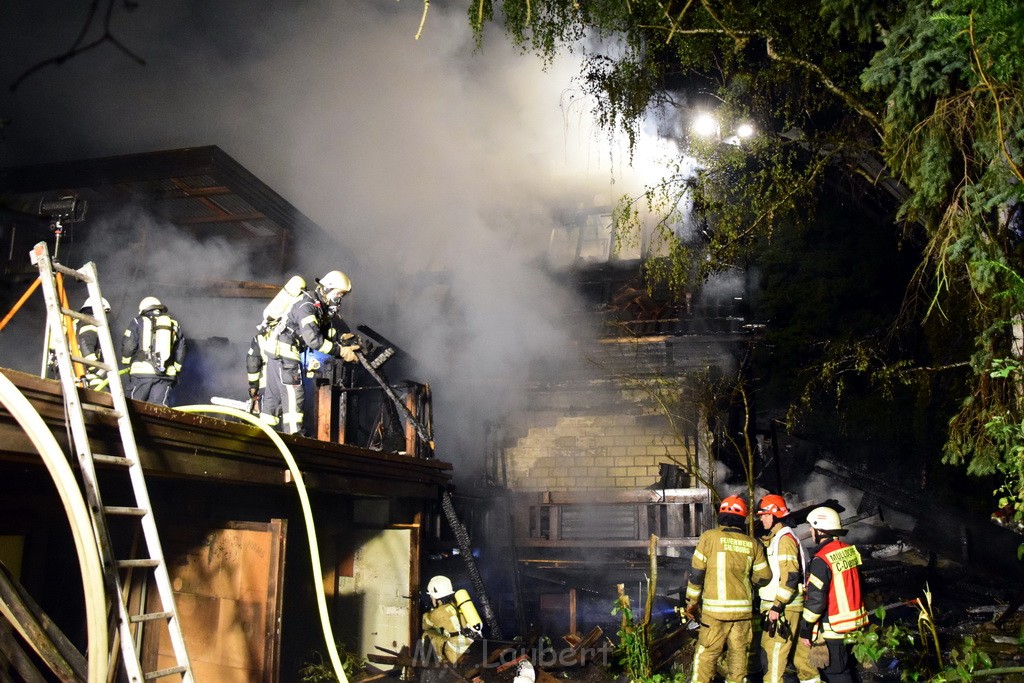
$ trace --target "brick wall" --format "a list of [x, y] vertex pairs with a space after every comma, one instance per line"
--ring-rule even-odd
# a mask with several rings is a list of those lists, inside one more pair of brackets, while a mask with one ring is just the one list
[[508, 487], [518, 491], [530, 491], [621, 488], [626, 489], [644, 488], [659, 482], [660, 463], [672, 463], [685, 467], [693, 456], [694, 440], [686, 445], [673, 433], [665, 419], [657, 415], [635, 414], [606, 414], [547, 417], [539, 420], [539, 426], [530, 426], [522, 437], [505, 450]]

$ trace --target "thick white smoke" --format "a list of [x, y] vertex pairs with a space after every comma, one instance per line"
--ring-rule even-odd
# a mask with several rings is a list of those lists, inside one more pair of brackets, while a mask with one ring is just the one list
[[[302, 244], [300, 273], [309, 279], [335, 267], [347, 271], [356, 284], [345, 313], [351, 323], [367, 323], [416, 356], [424, 376], [413, 378], [433, 383], [440, 456], [452, 461], [480, 459], [478, 426], [518, 398], [513, 390], [535, 359], [568, 363], [575, 330], [562, 325], [573, 296], [548, 278], [542, 266], [556, 210], [611, 201], [647, 182], [643, 143], [632, 167], [624, 150], [597, 130], [571, 88], [579, 64], [570, 57], [546, 68], [495, 33], [476, 52], [463, 7], [432, 2], [420, 40], [414, 40], [423, 8], [421, 2], [333, 1], [262, 3], [142, 2], [134, 12], [115, 11], [111, 34], [147, 62], [139, 66], [109, 41], [58, 66], [47, 66], [23, 81], [13, 93], [0, 88], [0, 118], [6, 119], [0, 165], [30, 164], [216, 144], [336, 238], [344, 251], [325, 250], [322, 244]], [[157, 283], [211, 277], [264, 279], [219, 245], [197, 247], [169, 229], [160, 253], [106, 267], [104, 286], [130, 308]], [[0, 83], [11, 84], [25, 69], [70, 48], [85, 18], [86, 4], [45, 1], [5, 9], [0, 18], [0, 34], [7, 56], [0, 64]], [[208, 300], [178, 314], [193, 337], [224, 336], [243, 343], [256, 323], [246, 302]], [[101, 36], [96, 24], [87, 41]]]

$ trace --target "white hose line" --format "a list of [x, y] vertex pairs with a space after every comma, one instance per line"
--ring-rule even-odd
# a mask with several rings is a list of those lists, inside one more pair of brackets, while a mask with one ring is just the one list
[[240, 419], [258, 427], [271, 439], [283, 456], [290, 470], [298, 492], [305, 522], [310, 552], [316, 596], [323, 632], [332, 666], [340, 683], [348, 683], [340, 658], [330, 622], [323, 585], [323, 577], [320, 565], [320, 559], [314, 523], [306, 489], [302, 475], [289, 449], [276, 431], [251, 414], [235, 408], [213, 405], [178, 406], [174, 409], [189, 413], [220, 413]]
[[85, 601], [88, 642], [88, 683], [106, 683], [109, 665], [107, 611], [105, 587], [100, 557], [91, 519], [74, 473], [63, 450], [39, 414], [16, 386], [4, 374], [0, 372], [0, 400], [26, 433], [40, 454], [55, 484], [67, 514], [81, 569]]

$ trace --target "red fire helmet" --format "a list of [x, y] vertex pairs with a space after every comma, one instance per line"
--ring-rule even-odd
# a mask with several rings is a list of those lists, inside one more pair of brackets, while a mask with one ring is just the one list
[[748, 513], [748, 508], [745, 500], [741, 497], [737, 495], [730, 495], [723, 499], [719, 507], [719, 512], [738, 515], [745, 517]]

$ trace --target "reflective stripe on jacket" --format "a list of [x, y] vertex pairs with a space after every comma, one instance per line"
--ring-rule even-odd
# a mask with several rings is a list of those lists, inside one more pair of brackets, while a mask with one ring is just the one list
[[823, 636], [830, 639], [838, 638], [867, 624], [868, 616], [862, 599], [859, 566], [863, 563], [856, 547], [834, 539], [820, 546], [812, 559], [808, 574], [803, 620], [808, 625], [818, 624]]
[[269, 337], [266, 350], [268, 355], [272, 355], [278, 358], [298, 361], [303, 350], [308, 349], [325, 354], [336, 353], [336, 344], [327, 337], [331, 332], [327, 314], [313, 292], [304, 292], [292, 305], [281, 321]]
[[702, 612], [720, 620], [730, 620], [751, 619], [753, 611], [753, 585], [762, 586], [770, 580], [771, 576], [763, 545], [738, 528], [732, 527], [717, 527], [702, 534], [694, 551], [690, 575], [686, 593], [686, 604], [696, 604], [700, 599], [702, 606]]
[[154, 314], [148, 313], [135, 317], [126, 330], [122, 340], [121, 363], [128, 368], [131, 375], [150, 375], [176, 377], [181, 368], [185, 350], [185, 343], [178, 322], [164, 312]]
[[803, 578], [805, 570], [805, 563], [803, 549], [792, 530], [787, 525], [775, 524], [765, 539], [767, 560], [772, 573], [772, 579], [767, 585], [759, 589], [762, 610], [768, 610], [775, 606], [781, 610], [788, 606], [801, 606], [803, 602]]

